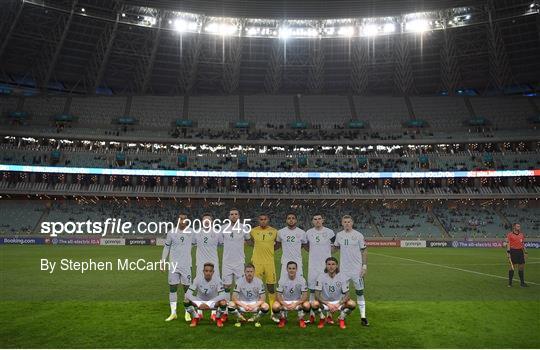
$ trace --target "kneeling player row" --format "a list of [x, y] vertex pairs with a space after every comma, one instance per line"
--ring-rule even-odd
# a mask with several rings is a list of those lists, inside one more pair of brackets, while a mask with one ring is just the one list
[[[202, 310], [216, 310], [215, 320], [218, 327], [222, 327], [230, 315], [236, 318], [235, 327], [241, 327], [244, 322], [254, 322], [255, 327], [261, 327], [260, 318], [270, 311], [270, 306], [265, 302], [266, 294], [263, 282], [255, 276], [255, 268], [253, 264], [246, 264], [244, 271], [244, 276], [238, 280], [230, 301], [226, 293], [221, 280], [214, 272], [214, 265], [210, 263], [205, 263], [202, 276], [197, 276], [185, 295], [184, 305], [191, 318], [191, 327], [196, 327], [202, 318]], [[292, 261], [287, 264], [287, 275], [282, 277], [279, 282], [277, 299], [272, 306], [273, 313], [279, 315], [279, 328], [285, 326], [289, 312], [297, 312], [299, 325], [302, 329], [306, 327], [305, 314], [312, 310], [319, 315], [318, 328], [323, 328], [326, 323], [333, 323], [332, 314], [339, 312], [338, 320], [340, 328], [346, 328], [345, 321], [346, 316], [356, 307], [356, 303], [348, 297], [348, 278], [339, 274], [338, 260], [330, 256], [326, 261], [326, 267], [324, 273], [319, 276], [316, 282], [314, 300], [308, 301], [306, 280], [297, 271], [298, 265]], [[363, 325], [367, 326], [368, 322], [365, 317], [361, 319]], [[176, 318], [171, 317], [167, 320]]]

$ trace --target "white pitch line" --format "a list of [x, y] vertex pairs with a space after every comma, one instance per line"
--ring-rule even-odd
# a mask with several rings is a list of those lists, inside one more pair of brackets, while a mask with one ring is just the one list
[[[372, 251], [368, 254], [372, 255], [376, 255], [394, 258], [413, 262], [439, 267], [456, 270], [460, 271], [465, 272], [481, 275], [507, 280], [509, 278], [496, 275], [470, 270], [455, 267], [444, 265], [427, 262], [413, 259], [406, 258], [395, 256], [377, 253], [373, 253], [373, 251]], [[524, 282], [529, 283], [535, 285], [540, 285], [539, 283], [537, 283], [529, 281]]]

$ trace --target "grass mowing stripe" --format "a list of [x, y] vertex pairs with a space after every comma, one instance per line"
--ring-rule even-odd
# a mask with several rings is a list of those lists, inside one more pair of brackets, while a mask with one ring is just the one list
[[[378, 253], [376, 253], [370, 252], [370, 255], [376, 255], [398, 259], [414, 262], [422, 264], [451, 269], [480, 275], [492, 277], [502, 279], [508, 279], [508, 277], [506, 277], [490, 274], [485, 273], [471, 270], [463, 269], [451, 266], [432, 263], [413, 259], [400, 257], [389, 255]], [[539, 283], [528, 281], [525, 282], [527, 283], [536, 285], [540, 285]]]
[[[231, 320], [220, 330], [208, 320], [208, 312], [199, 327], [191, 328], [182, 320], [165, 323], [162, 302], [81, 302], [75, 301], [53, 302], [0, 302], [0, 348], [18, 347], [31, 348], [55, 347], [60, 348], [173, 348], [329, 348], [538, 348], [540, 344], [540, 333], [533, 330], [540, 328], [540, 321], [534, 314], [540, 307], [540, 302], [526, 302], [512, 301], [501, 303], [497, 301], [485, 302], [470, 301], [422, 302], [369, 302], [370, 327], [361, 327], [357, 312], [347, 318], [347, 329], [341, 330], [335, 325], [319, 329], [313, 324], [301, 330], [294, 321], [281, 330], [267, 316], [262, 319], [263, 328], [255, 328], [252, 323], [237, 329]], [[508, 327], [509, 319], [515, 327]]]

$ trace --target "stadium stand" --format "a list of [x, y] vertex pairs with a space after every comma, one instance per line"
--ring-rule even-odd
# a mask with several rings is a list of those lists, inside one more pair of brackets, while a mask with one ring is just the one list
[[130, 115], [137, 119], [141, 128], [162, 128], [169, 129], [176, 119], [182, 119], [183, 113], [183, 96], [133, 96]]
[[501, 215], [505, 218], [507, 223], [504, 227], [510, 232], [512, 223], [520, 223], [523, 231], [528, 236], [540, 237], [540, 208], [534, 206], [530, 206], [527, 202], [522, 202], [515, 204], [509, 203], [509, 204], [500, 208]]
[[370, 126], [371, 130], [384, 132], [393, 131], [398, 131], [402, 130], [402, 123], [405, 123], [409, 118], [409, 113], [407, 109], [406, 102], [403, 97], [386, 97], [372, 96], [368, 97], [358, 96], [354, 96], [353, 99], [357, 114], [359, 120], [366, 121]]
[[47, 120], [48, 118], [58, 114], [63, 114], [66, 101], [66, 97], [30, 97], [24, 99], [23, 110], [29, 113], [29, 115], [38, 120]]
[[240, 117], [239, 108], [238, 96], [197, 96], [189, 98], [189, 118], [191, 118], [197, 122], [198, 127], [202, 128], [217, 129], [225, 129], [229, 128], [230, 123], [237, 121]]
[[293, 101], [293, 97], [289, 95], [246, 95], [244, 98], [245, 118], [246, 120], [255, 124], [256, 128], [261, 129], [266, 129], [279, 128], [279, 126], [283, 126], [285, 128], [295, 120], [295, 113]]
[[39, 200], [0, 200], [0, 232], [4, 234], [19, 234], [32, 233], [44, 213], [45, 203]]
[[32, 233], [41, 221], [64, 222], [104, 221], [108, 218], [115, 218], [136, 223], [141, 221], [166, 222], [175, 220], [179, 208], [184, 208], [192, 219], [199, 218], [204, 212], [211, 211], [216, 218], [227, 218], [229, 208], [233, 206], [241, 210], [242, 217], [251, 219], [252, 224], [256, 224], [258, 215], [262, 212], [269, 213], [271, 220], [271, 225], [279, 228], [283, 227], [287, 212], [294, 211], [298, 216], [298, 226], [305, 229], [311, 227], [311, 216], [322, 211], [325, 218], [325, 225], [336, 231], [340, 230], [340, 218], [344, 215], [352, 215], [355, 222], [355, 227], [367, 237], [379, 237], [385, 239], [445, 239], [450, 238], [469, 239], [504, 238], [510, 227], [510, 222], [520, 222], [527, 237], [540, 237], [539, 206], [511, 200], [497, 203], [494, 208], [481, 206], [481, 202], [476, 201], [458, 202], [443, 202], [433, 207], [433, 212], [422, 208], [417, 201], [404, 202], [399, 208], [390, 208], [385, 201], [377, 201], [370, 204], [344, 200], [298, 200], [276, 199], [240, 200], [234, 201], [217, 199], [208, 201], [192, 200], [181, 201], [152, 199], [135, 200], [131, 199], [100, 199], [96, 197], [80, 197], [76, 200], [64, 199], [53, 200], [20, 200], [6, 199], [0, 200], [0, 230], [5, 234], [19, 234]]
[[459, 207], [446, 210], [436, 209], [435, 212], [447, 232], [454, 238], [503, 238], [505, 235], [505, 226], [501, 217], [494, 211], [487, 207], [469, 206], [460, 205]]
[[[292, 156], [288, 150], [273, 151], [268, 154], [260, 154], [253, 151], [201, 148], [180, 153], [177, 149], [161, 144], [162, 148], [128, 147], [124, 144], [117, 149], [107, 145], [87, 143], [75, 147], [70, 144], [59, 144], [46, 140], [30, 143], [23, 142], [17, 143], [5, 140], [0, 144], [1, 158], [5, 164], [51, 164], [49, 156], [53, 149], [59, 150], [62, 156], [57, 163], [68, 166], [94, 166], [109, 167], [177, 169], [210, 170], [230, 170], [245, 169], [263, 171], [296, 169], [301, 170], [346, 171], [360, 170], [379, 171], [426, 171], [445, 170], [531, 169], [540, 168], [540, 155], [537, 150], [519, 151], [500, 150], [489, 153], [489, 162], [484, 158], [485, 154], [481, 152], [442, 150], [427, 152], [421, 148], [414, 150], [397, 149], [390, 152], [370, 152], [352, 149], [345, 154], [336, 153], [334, 149], [328, 155], [318, 151], [297, 152]], [[126, 156], [124, 163], [115, 162], [115, 154], [120, 151]], [[178, 165], [178, 154], [186, 155], [186, 165]], [[241, 157], [245, 157], [245, 165], [238, 164]], [[425, 165], [420, 161], [425, 156]]]
[[349, 120], [354, 119], [352, 116], [347, 96], [340, 96], [308, 95], [299, 97], [301, 120], [305, 121], [313, 125], [319, 126], [326, 129], [341, 128], [346, 125]]
[[[73, 97], [71, 104], [70, 113], [78, 117], [81, 126], [88, 125], [102, 125], [110, 126], [113, 119], [124, 115], [126, 104], [126, 97], [122, 96], [117, 97]], [[90, 130], [89, 128], [85, 128], [85, 130]]]
[[470, 99], [472, 105], [477, 116], [485, 117], [493, 123], [493, 127], [500, 129], [523, 129], [528, 127], [527, 118], [531, 117], [534, 113], [534, 112], [527, 98], [519, 97], [506, 97], [494, 98], [476, 97]]
[[431, 129], [435, 131], [446, 131], [463, 129], [464, 122], [469, 116], [463, 97], [452, 97], [448, 96], [444, 97], [420, 97], [412, 96], [411, 100], [414, 110], [415, 117], [426, 121]]
[[386, 237], [407, 238], [439, 238], [443, 237], [440, 227], [435, 224], [436, 220], [431, 214], [421, 208], [412, 207], [406, 208], [382, 208], [378, 210], [372, 210], [372, 214], [375, 222], [381, 234]]

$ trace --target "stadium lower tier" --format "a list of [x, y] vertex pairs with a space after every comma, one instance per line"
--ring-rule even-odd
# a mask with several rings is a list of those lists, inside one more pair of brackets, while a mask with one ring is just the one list
[[297, 214], [299, 227], [306, 230], [312, 226], [311, 220], [314, 214], [322, 214], [325, 221], [324, 225], [336, 231], [340, 230], [341, 216], [350, 214], [354, 220], [354, 227], [368, 237], [390, 238], [459, 239], [504, 238], [513, 223], [520, 223], [525, 236], [540, 238], [540, 203], [538, 199], [526, 200], [398, 200], [364, 200], [288, 199], [284, 198], [276, 199], [168, 199], [90, 196], [83, 197], [55, 196], [23, 196], [3, 195], [0, 201], [0, 233], [9, 235], [30, 234], [43, 234], [43, 223], [94, 222], [103, 222], [114, 219], [118, 222], [131, 222], [136, 230], [124, 236], [131, 237], [146, 235], [163, 236], [166, 232], [150, 232], [148, 223], [175, 222], [179, 213], [184, 211], [191, 220], [200, 219], [204, 213], [212, 213], [214, 220], [227, 220], [231, 208], [239, 208], [242, 219], [247, 219], [252, 226], [257, 226], [258, 215], [264, 213], [270, 216], [270, 225], [277, 228], [284, 227], [287, 213], [292, 212]]

